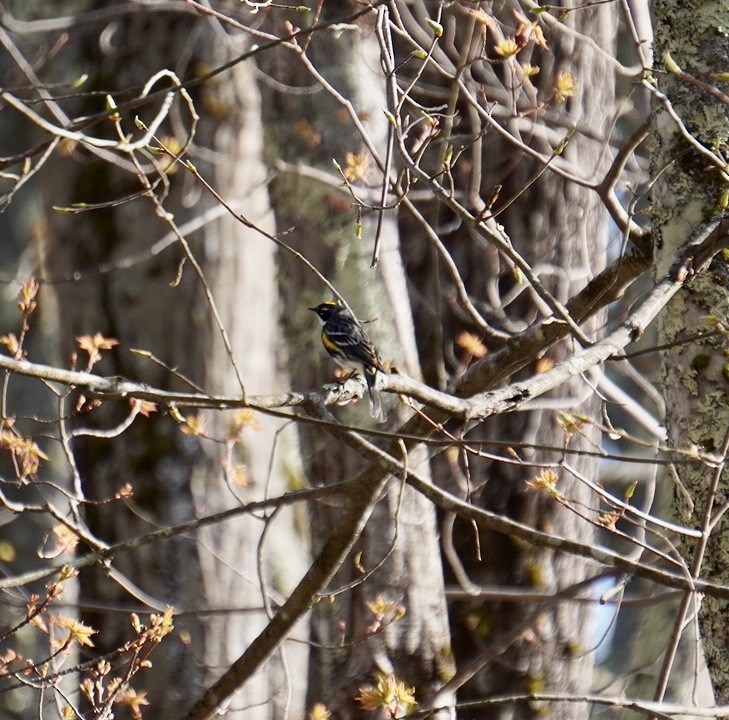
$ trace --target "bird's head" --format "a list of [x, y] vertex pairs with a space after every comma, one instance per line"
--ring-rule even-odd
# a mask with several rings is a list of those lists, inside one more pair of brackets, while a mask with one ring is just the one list
[[344, 310], [343, 306], [335, 301], [325, 301], [317, 306], [308, 308], [312, 311], [317, 314], [322, 323], [327, 322], [330, 318]]

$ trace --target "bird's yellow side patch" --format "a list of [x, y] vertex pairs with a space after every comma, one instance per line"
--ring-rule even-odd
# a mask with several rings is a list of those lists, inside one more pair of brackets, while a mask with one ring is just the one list
[[326, 333], [322, 333], [322, 341], [324, 346], [327, 351], [332, 352], [338, 352], [338, 346], [328, 337]]

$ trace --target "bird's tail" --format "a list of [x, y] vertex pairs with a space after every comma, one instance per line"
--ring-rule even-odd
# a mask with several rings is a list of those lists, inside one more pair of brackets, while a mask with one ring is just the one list
[[368, 389], [371, 414], [374, 419], [381, 423], [386, 421], [387, 417], [381, 402], [380, 394], [376, 387], [376, 368], [367, 368], [364, 374]]

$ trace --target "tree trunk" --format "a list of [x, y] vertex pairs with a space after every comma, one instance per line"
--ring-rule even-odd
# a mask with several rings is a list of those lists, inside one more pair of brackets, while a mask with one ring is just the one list
[[[724, 327], [723, 315], [716, 312], [727, 303], [725, 256], [718, 255], [707, 272], [700, 272], [686, 289], [676, 296], [661, 316], [659, 344], [670, 346], [661, 354], [670, 445], [680, 448], [698, 448], [722, 457], [726, 454], [729, 410], [726, 400], [727, 369], [723, 338], [690, 340], [699, 331]], [[701, 87], [672, 72], [678, 68], [702, 82], [713, 85], [712, 73], [724, 71], [729, 45], [725, 36], [716, 30], [715, 6], [708, 3], [690, 5], [662, 0], [654, 5], [655, 27], [655, 57], [658, 68], [670, 70], [657, 75], [659, 89], [664, 92], [689, 133], [707, 148], [723, 147], [729, 134], [729, 111], [725, 102], [719, 102]], [[719, 183], [717, 166], [697, 152], [667, 113], [662, 99], [655, 97], [655, 107], [659, 117], [659, 131], [652, 161], [653, 176], [658, 178], [652, 193], [652, 224], [656, 239], [656, 264], [659, 277], [669, 270], [681, 245], [702, 232], [720, 204], [724, 189]], [[709, 543], [686, 543], [682, 550], [690, 571], [717, 583], [729, 583], [726, 537], [726, 516], [719, 517], [715, 499], [727, 495], [726, 471], [715, 486], [715, 470], [700, 463], [677, 468], [684, 491], [676, 490], [677, 513], [684, 525], [703, 528]], [[692, 617], [700, 601], [699, 628], [717, 704], [729, 703], [729, 641], [725, 620], [729, 607], [725, 599], [689, 597], [685, 617]], [[694, 701], [699, 687], [699, 700], [710, 704], [711, 690], [702, 677], [675, 694]], [[692, 621], [686, 631], [685, 649], [688, 666], [696, 666], [695, 647], [691, 640], [695, 626]], [[717, 518], [716, 527], [706, 524], [712, 516]], [[663, 664], [670, 669], [670, 657]]]
[[[585, 177], [599, 179], [609, 163], [608, 147], [613, 119], [604, 110], [614, 105], [614, 73], [601, 54], [555, 24], [547, 24], [549, 51], [538, 48], [518, 56], [518, 62], [500, 61], [494, 51], [495, 37], [457, 7], [442, 20], [443, 27], [454, 28], [460, 56], [449, 56], [453, 73], [461, 73], [472, 96], [485, 98], [494, 117], [519, 139], [547, 156], [576, 127], [563, 155]], [[455, 109], [453, 135], [439, 141], [454, 148], [448, 179], [475, 205], [474, 183], [483, 206], [500, 190], [491, 210], [515, 247], [535, 270], [546, 288], [562, 303], [604, 266], [607, 231], [606, 215], [597, 194], [556, 176], [487, 126], [462, 96], [440, 117], [442, 126]], [[442, 459], [438, 478], [455, 492], [487, 508], [543, 530], [593, 542], [594, 529], [572, 511], [526, 486], [546, 467], [555, 466], [560, 496], [575, 509], [590, 501], [590, 492], [575, 475], [596, 479], [597, 467], [595, 460], [540, 448], [588, 449], [600, 444], [598, 430], [578, 420], [572, 432], [559, 417], [560, 410], [598, 422], [600, 404], [588, 385], [579, 379], [540, 401], [530, 411], [494, 418], [467, 432], [469, 440], [496, 441], [512, 443], [519, 461], [488, 461], [456, 454]], [[535, 605], [488, 599], [489, 587], [517, 586], [551, 594], [569, 588], [595, 573], [589, 562], [520, 544], [510, 537], [486, 532], [478, 539], [471, 524], [457, 521], [451, 531], [450, 580], [478, 596], [451, 605], [453, 641], [458, 668], [478, 664], [522, 624]], [[540, 613], [496, 659], [487, 663], [459, 693], [459, 701], [542, 690], [582, 694], [590, 690], [593, 661], [590, 610], [586, 605], [565, 601]], [[444, 227], [443, 237], [471, 297], [496, 330], [510, 336], [549, 313], [505, 258], [439, 207], [423, 208], [434, 227]], [[490, 352], [500, 347], [500, 339], [484, 334], [452, 298], [456, 294], [437, 255], [431, 254], [431, 262], [420, 271], [413, 296], [429, 382], [439, 385], [442, 373], [459, 374], [469, 360], [461, 334], [481, 335]], [[609, 4], [566, 15], [565, 24], [609, 52], [615, 41], [615, 11]], [[554, 718], [585, 718], [588, 708], [576, 702], [545, 707], [538, 703], [524, 702], [466, 712], [462, 717], [537, 718], [547, 712]], [[424, 254], [417, 243], [418, 225], [410, 221], [405, 227], [409, 266], [423, 265]], [[578, 345], [571, 339], [551, 348], [534, 363], [557, 364]], [[560, 74], [568, 71], [577, 83], [573, 95], [558, 104], [552, 96]], [[497, 13], [507, 28], [513, 26], [518, 3], [509, 3]], [[443, 356], [424, 350], [438, 340], [433, 328], [443, 328]], [[529, 81], [516, 68], [528, 60], [541, 71]], [[594, 338], [604, 318], [598, 316], [583, 329]], [[539, 122], [542, 113], [550, 117], [551, 136]], [[527, 117], [537, 121], [530, 131]]]
[[[267, 238], [223, 213], [206, 217], [221, 208], [180, 166], [169, 171], [170, 191], [163, 203], [179, 228], [196, 221], [196, 231], [184, 231], [210, 291], [230, 345], [230, 355], [193, 264], [147, 197], [81, 215], [53, 215], [44, 258], [44, 278], [50, 282], [80, 274], [83, 280], [56, 285], [58, 335], [68, 359], [74, 336], [98, 333], [118, 339], [119, 345], [99, 369], [169, 389], [193, 390], [188, 381], [208, 392], [237, 394], [254, 392], [288, 387], [277, 326], [279, 310], [274, 246]], [[153, 654], [153, 667], [139, 683], [149, 689], [151, 716], [177, 717], [242, 651], [267, 622], [258, 576], [268, 578], [268, 604], [287, 591], [303, 572], [305, 544], [296, 539], [290, 512], [267, 519], [243, 516], [125, 554], [111, 564], [139, 589], [136, 600], [99, 570], [81, 574], [82, 602], [144, 609], [147, 595], [186, 614], [175, 619], [176, 633]], [[210, 415], [202, 433], [184, 434], [168, 414], [134, 422], [124, 441], [84, 437], [72, 445], [86, 496], [99, 501], [108, 499], [127, 482], [134, 491], [126, 512], [118, 501], [87, 506], [86, 517], [90, 530], [107, 542], [118, 541], [284, 491], [299, 469], [295, 431], [268, 417], [252, 425], [228, 412]], [[269, 233], [275, 229], [265, 186], [259, 99], [250, 65], [239, 63], [230, 74], [193, 91], [193, 101], [204, 110], [190, 155], [200, 173], [253, 224]], [[180, 76], [225, 62], [236, 49], [222, 41], [208, 18], [147, 11], [119, 17], [83, 36], [74, 66], [80, 72], [94, 72], [93, 86], [113, 93], [115, 88], [139, 87], [155, 72], [174, 63]], [[47, 193], [48, 205], [106, 202], [138, 193], [142, 186], [132, 173], [97, 162], [80, 147], [73, 156], [57, 163]], [[227, 717], [266, 718], [302, 711], [303, 688], [299, 678], [294, 689], [286, 685], [277, 660], [234, 696]], [[127, 616], [89, 612], [88, 619], [99, 631], [98, 648], [111, 650], [130, 637]], [[109, 428], [129, 412], [124, 403], [107, 403], [80, 419], [78, 424]], [[164, 124], [158, 134], [162, 142], [183, 141], [190, 120], [181, 101], [173, 114], [177, 125]], [[290, 662], [306, 667], [305, 650], [286, 648]], [[131, 117], [121, 118], [126, 132], [135, 133]], [[140, 347], [160, 362], [128, 352]], [[108, 122], [93, 131], [114, 133]], [[274, 527], [263, 542], [262, 533], [270, 523]], [[101, 106], [94, 101], [86, 112], [97, 112]], [[162, 238], [169, 240], [164, 249], [154, 246]]]
[[[376, 506], [355, 550], [361, 566], [347, 560], [332, 584], [334, 589], [352, 587], [315, 606], [312, 619], [314, 646], [310, 675], [309, 701], [325, 703], [336, 718], [370, 717], [355, 700], [360, 689], [374, 683], [377, 674], [392, 674], [414, 688], [419, 699], [442, 685], [442, 670], [451, 656], [435, 514], [432, 504], [394, 477], [389, 490]], [[395, 214], [387, 212], [382, 227], [380, 261], [376, 269], [370, 267], [377, 222], [375, 214], [363, 211], [361, 238], [355, 235], [355, 214], [348, 196], [339, 191], [285, 173], [273, 189], [280, 227], [295, 227], [286, 238], [334, 284], [363, 321], [374, 320], [365, 327], [386, 362], [417, 378], [419, 371]], [[366, 180], [353, 182], [354, 192], [372, 199], [383, 177], [347, 117], [345, 107], [321, 92], [312, 103], [306, 95], [269, 92], [265, 100], [277, 146], [283, 161], [308, 163], [331, 174], [332, 157], [345, 168], [347, 153], [363, 152], [371, 167]], [[312, 37], [306, 54], [317, 71], [352, 104], [377, 152], [384, 157], [387, 140], [386, 99], [372, 14], [340, 36], [320, 33]], [[288, 314], [297, 320], [288, 327], [292, 346], [307, 348], [305, 356], [299, 355], [296, 375], [298, 383], [316, 386], [332, 379], [332, 365], [321, 347], [316, 318], [303, 316], [301, 309], [331, 298], [328, 290], [297, 263], [284, 260]], [[315, 483], [352, 478], [364, 461], [352, 451], [333, 443], [318, 429], [302, 428], [302, 444], [307, 450], [308, 474]], [[295, 61], [295, 53], [268, 56], [265, 67], [280, 84], [310, 86], [312, 81]], [[346, 496], [332, 506], [321, 502], [314, 510], [312, 526], [315, 548], [321, 545], [339, 520], [338, 502], [346, 502]], [[355, 424], [373, 425], [364, 399], [351, 409], [336, 409], [335, 414]], [[388, 428], [393, 428], [406, 415], [390, 395], [382, 397], [389, 415]], [[322, 22], [346, 13], [345, 3], [325, 3]], [[409, 455], [408, 464], [428, 476], [423, 449]], [[381, 619], [377, 616], [384, 605], [388, 607]]]

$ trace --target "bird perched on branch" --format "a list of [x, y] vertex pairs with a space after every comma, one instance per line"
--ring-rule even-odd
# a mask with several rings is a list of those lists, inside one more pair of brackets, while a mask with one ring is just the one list
[[377, 371], [385, 372], [372, 342], [359, 322], [349, 310], [335, 301], [326, 301], [315, 307], [310, 308], [318, 317], [322, 325], [322, 343], [329, 354], [341, 367], [358, 372], [362, 375], [367, 385], [372, 417], [382, 423], [386, 418], [376, 384]]

